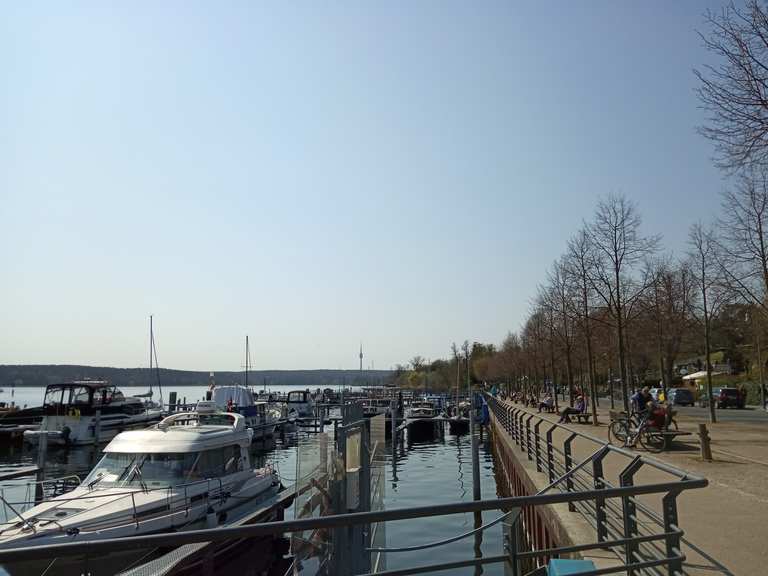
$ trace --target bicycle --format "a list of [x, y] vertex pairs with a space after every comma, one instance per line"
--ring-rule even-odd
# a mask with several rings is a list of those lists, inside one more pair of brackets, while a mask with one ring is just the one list
[[642, 447], [648, 451], [654, 453], [658, 453], [663, 451], [666, 445], [665, 435], [663, 431], [649, 424], [649, 418], [647, 414], [641, 416], [635, 413], [629, 416], [614, 420], [610, 424], [608, 432], [609, 442], [613, 444], [619, 443], [623, 447], [635, 447], [639, 441]]

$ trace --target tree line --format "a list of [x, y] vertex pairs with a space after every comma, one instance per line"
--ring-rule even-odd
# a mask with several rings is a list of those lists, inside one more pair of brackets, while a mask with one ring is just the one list
[[461, 382], [462, 360], [471, 380], [495, 382], [536, 394], [546, 387], [561, 386], [571, 404], [578, 390], [588, 394], [594, 412], [600, 395], [618, 396], [627, 411], [631, 388], [650, 383], [668, 388], [680, 383], [681, 367], [705, 370], [711, 421], [717, 420], [711, 395], [713, 364], [727, 364], [733, 372], [758, 371], [760, 384], [755, 391], [765, 406], [761, 345], [768, 308], [768, 58], [768, 9], [758, 0], [748, 0], [742, 9], [732, 4], [720, 12], [705, 14], [706, 31], [700, 34], [705, 47], [716, 57], [715, 63], [694, 71], [699, 83], [698, 99], [708, 118], [698, 131], [715, 144], [715, 163], [727, 177], [727, 186], [709, 221], [691, 223], [686, 246], [678, 255], [664, 249], [661, 236], [644, 234], [639, 206], [625, 195], [612, 194], [599, 199], [591, 218], [575, 230], [560, 256], [551, 265], [520, 330], [509, 333], [501, 346], [465, 342], [461, 352], [454, 344], [451, 357], [428, 363], [417, 356], [394, 373], [397, 383], [411, 387], [449, 388]]

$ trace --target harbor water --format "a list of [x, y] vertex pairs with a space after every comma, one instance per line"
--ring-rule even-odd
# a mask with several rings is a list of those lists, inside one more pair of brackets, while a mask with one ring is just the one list
[[[407, 432], [398, 441], [393, 465], [393, 451], [388, 439], [385, 468], [386, 484], [383, 499], [385, 509], [411, 507], [471, 500], [473, 496], [471, 439], [468, 434], [452, 435], [446, 426], [438, 426], [434, 435], [409, 438]], [[386, 525], [386, 548], [409, 547], [447, 539], [474, 529], [480, 520], [484, 525], [502, 514], [496, 510], [476, 515], [471, 513], [391, 522]], [[433, 563], [467, 560], [477, 556], [499, 555], [503, 552], [503, 524], [497, 524], [489, 529], [450, 544], [419, 551], [386, 553], [384, 566], [389, 570]], [[253, 462], [257, 467], [271, 462], [276, 468], [286, 486], [295, 480], [298, 448], [307, 432], [293, 431], [253, 445]], [[100, 447], [84, 447], [78, 448], [49, 450], [46, 477], [54, 477], [75, 474], [83, 478], [100, 458]], [[495, 461], [486, 432], [480, 445], [479, 457], [482, 498], [497, 498]], [[14, 400], [17, 405], [39, 405], [44, 390], [35, 388], [16, 388], [13, 399], [7, 390], [0, 395], [0, 402]], [[35, 464], [35, 454], [28, 446], [0, 454], [0, 464]], [[481, 567], [444, 571], [439, 574], [478, 574], [503, 575], [503, 565], [495, 564]], [[186, 397], [189, 404], [204, 397], [206, 386], [176, 389], [179, 398]], [[300, 573], [315, 574], [319, 563], [311, 561], [302, 562]], [[146, 388], [136, 389], [125, 387], [124, 392], [128, 395], [145, 392]], [[291, 387], [274, 387], [272, 391], [287, 392]], [[285, 517], [290, 518], [293, 512], [289, 508]], [[241, 564], [248, 566], [247, 556]]]

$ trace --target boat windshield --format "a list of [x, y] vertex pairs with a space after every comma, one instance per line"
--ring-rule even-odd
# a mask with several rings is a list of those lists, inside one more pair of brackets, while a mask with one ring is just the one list
[[107, 453], [84, 480], [83, 485], [89, 487], [135, 487], [160, 488], [224, 476], [243, 469], [244, 462], [241, 457], [239, 445], [232, 445], [221, 448], [199, 452], [175, 453], [145, 453], [141, 454], [123, 453]]
[[82, 483], [86, 486], [115, 487], [140, 486], [144, 484], [150, 487], [163, 487], [184, 483], [188, 472], [197, 459], [198, 453], [161, 453], [149, 454], [107, 453]]

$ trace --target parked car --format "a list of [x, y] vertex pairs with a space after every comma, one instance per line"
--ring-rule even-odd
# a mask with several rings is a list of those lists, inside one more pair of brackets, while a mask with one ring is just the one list
[[[742, 409], [745, 407], [745, 397], [740, 393], [739, 389], [730, 387], [718, 387], [712, 389], [712, 396], [716, 407], [720, 409], [731, 407]], [[706, 392], [703, 392], [700, 396], [699, 402], [700, 406], [708, 406]]]
[[719, 388], [719, 394], [716, 396], [717, 400], [717, 407], [720, 408], [734, 407], [742, 410], [745, 406], [745, 399], [738, 388]]
[[694, 406], [695, 402], [693, 393], [688, 388], [672, 388], [668, 390], [668, 399], [671, 404], [675, 405]]

